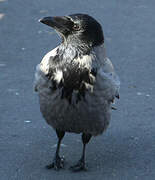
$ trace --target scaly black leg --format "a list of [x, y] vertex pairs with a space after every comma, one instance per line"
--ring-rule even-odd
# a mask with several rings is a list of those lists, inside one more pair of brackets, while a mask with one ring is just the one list
[[91, 134], [87, 134], [83, 133], [82, 136], [83, 148], [82, 155], [80, 159], [76, 165], [72, 166], [71, 165], [71, 170], [77, 172], [77, 171], [86, 170], [85, 161], [85, 152], [86, 144], [88, 143], [92, 136]]
[[65, 132], [56, 130], [56, 132], [58, 139], [57, 147], [54, 159], [52, 163], [52, 164], [47, 165], [46, 168], [49, 169], [54, 168], [55, 170], [59, 170], [59, 169], [64, 167], [64, 158], [59, 156], [59, 153], [61, 141], [63, 138], [65, 134]]

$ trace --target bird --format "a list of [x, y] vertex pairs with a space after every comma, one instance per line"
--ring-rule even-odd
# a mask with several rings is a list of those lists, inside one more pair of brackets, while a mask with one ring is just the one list
[[80, 160], [74, 165], [69, 168], [73, 171], [79, 171], [86, 170], [86, 146], [93, 136], [101, 135], [108, 127], [111, 117], [111, 110], [116, 108], [112, 107], [115, 98], [119, 98], [120, 81], [118, 76], [115, 71], [112, 63], [106, 55], [104, 36], [101, 24], [93, 17], [87, 14], [82, 14], [78, 13], [64, 16], [54, 16], [44, 17], [38, 21], [54, 29], [61, 38], [61, 43], [45, 55], [41, 61], [36, 67], [34, 86], [34, 88], [37, 93], [39, 98], [40, 110], [45, 120], [55, 131], [58, 139], [56, 151], [52, 163], [46, 166], [49, 169], [53, 169], [58, 170], [64, 167], [64, 157], [60, 157], [60, 153], [61, 142], [66, 132], [67, 133], [83, 134], [81, 136], [83, 146]]

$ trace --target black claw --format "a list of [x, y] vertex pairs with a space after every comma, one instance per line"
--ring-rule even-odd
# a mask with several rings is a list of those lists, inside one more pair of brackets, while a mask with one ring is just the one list
[[46, 165], [46, 169], [50, 169], [54, 168], [54, 163], [48, 165]]
[[51, 169], [58, 170], [64, 168], [64, 157], [58, 157], [54, 159], [52, 164], [47, 165], [46, 167], [47, 169]]
[[81, 161], [80, 161], [75, 165], [70, 167], [70, 168], [73, 172], [86, 171], [88, 169], [85, 167], [85, 163]]

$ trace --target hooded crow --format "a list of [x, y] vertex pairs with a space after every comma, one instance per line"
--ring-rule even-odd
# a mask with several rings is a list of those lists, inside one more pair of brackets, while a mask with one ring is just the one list
[[102, 134], [107, 128], [109, 124], [111, 112], [112, 104], [115, 98], [119, 98], [119, 91], [120, 81], [114, 70], [114, 68], [110, 60], [106, 56], [105, 52], [104, 37], [101, 25], [92, 17], [86, 14], [73, 14], [68, 16], [56, 17], [46, 17], [39, 20], [42, 23], [54, 28], [60, 36], [62, 40], [61, 44], [46, 54], [40, 63], [36, 68], [34, 88], [38, 92], [41, 112], [46, 121], [56, 132], [58, 139], [57, 149], [52, 164], [47, 166], [48, 169], [53, 168], [57, 170], [64, 167], [64, 159], [59, 156], [60, 144], [66, 132], [77, 133], [82, 133], [83, 150], [82, 155], [77, 164], [70, 168], [75, 171], [85, 170], [85, 152], [86, 144], [88, 143], [92, 136], [96, 136]]

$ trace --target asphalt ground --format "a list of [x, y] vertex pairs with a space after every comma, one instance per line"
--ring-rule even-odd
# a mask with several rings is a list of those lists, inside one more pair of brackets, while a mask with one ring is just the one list
[[[69, 0], [65, 1], [41, 0], [0, 0], [0, 180], [52, 180], [64, 179], [73, 180], [91, 179], [102, 180], [155, 180], [155, 112], [154, 110], [155, 102], [155, 18], [154, 14], [155, 0], [118, 0], [104, 1], [78, 0], [80, 1]], [[33, 85], [35, 66], [40, 62], [43, 55], [60, 43], [60, 39], [52, 29], [38, 22], [38, 19], [45, 16], [65, 15], [74, 13], [87, 13], [93, 16], [102, 24], [104, 32], [108, 57], [110, 57], [121, 80], [120, 100], [116, 102], [117, 111], [113, 111], [111, 123], [108, 129], [103, 135], [92, 139], [87, 148], [87, 160], [88, 172], [73, 173], [68, 169], [70, 165], [73, 165], [80, 157], [82, 145], [80, 135], [68, 134], [65, 137], [61, 149], [61, 153], [66, 157], [66, 168], [58, 172], [44, 168], [52, 159], [55, 151], [57, 138], [53, 129], [46, 124], [40, 113], [37, 95], [33, 91]]]

